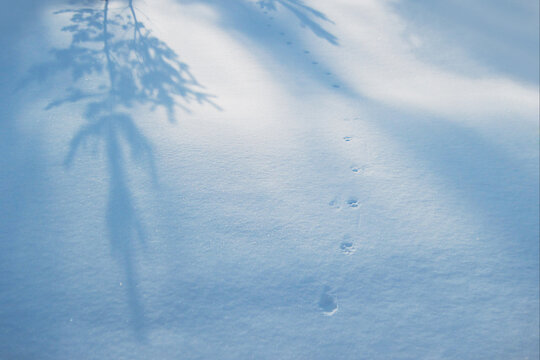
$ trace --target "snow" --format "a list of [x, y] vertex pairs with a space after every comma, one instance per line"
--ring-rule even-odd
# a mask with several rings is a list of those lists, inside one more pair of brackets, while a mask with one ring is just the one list
[[[456, 20], [464, 2], [453, 0], [437, 7], [430, 2], [355, 0], [174, 0], [129, 0], [17, 1], [2, 11], [0, 114], [0, 359], [536, 359], [539, 352], [539, 155], [538, 44], [538, 3], [522, 0], [509, 12], [509, 1], [478, 1], [463, 20]], [[495, 41], [495, 24], [503, 23], [507, 34]]]

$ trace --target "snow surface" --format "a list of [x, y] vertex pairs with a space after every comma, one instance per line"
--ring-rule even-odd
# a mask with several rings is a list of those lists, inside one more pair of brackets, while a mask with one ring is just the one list
[[537, 359], [539, 355], [539, 191], [538, 1], [466, 1], [356, 0], [92, 0], [2, 1], [0, 47], [0, 359]]

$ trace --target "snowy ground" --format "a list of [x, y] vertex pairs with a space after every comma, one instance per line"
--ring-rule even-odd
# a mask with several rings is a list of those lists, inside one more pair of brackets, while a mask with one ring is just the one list
[[539, 355], [539, 184], [538, 3], [534, 1], [487, 0], [438, 2], [399, 0], [147, 0], [71, 1], [70, 0], [2, 2], [0, 44], [0, 359], [536, 359]]

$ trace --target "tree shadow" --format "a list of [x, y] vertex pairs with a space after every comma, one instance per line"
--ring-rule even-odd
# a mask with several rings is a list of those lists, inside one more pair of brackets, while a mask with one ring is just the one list
[[309, 6], [302, 0], [259, 0], [254, 5], [252, 1], [246, 0], [233, 0], [229, 1], [213, 0], [179, 0], [180, 3], [188, 4], [193, 3], [200, 3], [211, 7], [217, 10], [222, 17], [222, 21], [228, 26], [247, 34], [249, 36], [257, 38], [262, 38], [267, 31], [264, 25], [267, 21], [266, 17], [256, 8], [263, 9], [265, 14], [269, 11], [279, 11], [282, 7], [292, 13], [300, 22], [300, 26], [307, 28], [318, 37], [323, 39], [334, 45], [338, 45], [338, 38], [322, 26], [321, 22], [333, 23], [325, 14], [314, 8]]
[[[142, 164], [156, 185], [157, 181], [152, 145], [139, 128], [136, 119], [127, 111], [135, 106], [149, 106], [151, 110], [165, 108], [169, 122], [175, 123], [177, 106], [189, 111], [189, 103], [209, 104], [219, 109], [190, 72], [188, 65], [180, 61], [173, 49], [152, 34], [139, 19], [132, 0], [122, 1], [123, 6], [112, 8], [109, 0], [101, 1], [84, 0], [71, 2], [89, 7], [62, 10], [54, 13], [58, 15], [70, 15], [70, 23], [61, 30], [71, 35], [71, 42], [67, 48], [56, 48], [52, 50], [53, 60], [33, 67], [26, 81], [43, 80], [65, 71], [71, 72], [71, 85], [66, 90], [66, 95], [49, 103], [45, 109], [51, 109], [69, 103], [85, 102], [84, 118], [86, 122], [73, 137], [64, 163], [67, 168], [74, 162], [78, 152], [88, 143], [103, 146], [109, 177], [108, 199], [105, 220], [112, 253], [122, 267], [126, 281], [126, 294], [134, 333], [139, 340], [145, 340], [145, 325], [144, 306], [139, 293], [136, 254], [137, 242], [144, 244], [146, 236], [128, 181], [129, 177], [126, 168], [129, 158], [125, 153], [129, 150], [131, 161]], [[85, 78], [95, 79], [98, 85], [91, 87], [81, 82]]]
[[[498, 234], [498, 241], [512, 239], [509, 243], [499, 243], [497, 248], [512, 252], [522, 251], [523, 263], [538, 262], [538, 238], [540, 230], [538, 226], [539, 176], [537, 159], [528, 156], [520, 157], [491, 138], [495, 135], [488, 135], [466, 124], [430, 115], [425, 115], [401, 109], [395, 110], [384, 104], [366, 101], [365, 107], [370, 115], [377, 120], [376, 127], [395, 143], [403, 144], [412, 155], [416, 162], [438, 177], [438, 181], [455, 197], [457, 203], [466, 204], [490, 231]], [[520, 138], [524, 142], [530, 142], [531, 138]], [[509, 250], [518, 243], [519, 247]]]
[[338, 45], [338, 39], [319, 24], [318, 21], [323, 21], [333, 23], [325, 14], [307, 5], [301, 0], [261, 0], [257, 2], [262, 8], [274, 11], [278, 11], [278, 6], [284, 7], [297, 17], [303, 27], [306, 27], [310, 30], [317, 36], [335, 45]]
[[[261, 55], [261, 61], [275, 71], [268, 59], [274, 59], [294, 75], [293, 79], [302, 75], [336, 91], [343, 93], [351, 92], [343, 83], [347, 83], [331, 72], [331, 66], [317, 57], [317, 53], [306, 42], [294, 20], [299, 20], [299, 26], [321, 39], [320, 44], [326, 43], [332, 46], [339, 46], [339, 38], [331, 32], [326, 25], [334, 23], [326, 14], [310, 6], [303, 0], [232, 0], [228, 1], [216, 0], [175, 0], [182, 5], [202, 5], [209, 8], [217, 15], [216, 23], [224, 32], [242, 40], [244, 45], [247, 39], [250, 52]], [[294, 18], [280, 21], [290, 16]]]

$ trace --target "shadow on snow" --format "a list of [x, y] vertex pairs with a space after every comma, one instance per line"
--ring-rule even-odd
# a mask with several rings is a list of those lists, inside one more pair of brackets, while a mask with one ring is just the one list
[[260, 8], [276, 11], [279, 5], [285, 8], [295, 15], [300, 22], [302, 26], [307, 28], [313, 32], [317, 36], [335, 45], [338, 45], [338, 39], [319, 24], [318, 21], [324, 21], [334, 23], [329, 20], [325, 14], [307, 5], [301, 0], [261, 0], [257, 3], [262, 7]]
[[[263, 64], [269, 64], [268, 59], [274, 59], [273, 63], [277, 63], [284, 67], [286, 71], [295, 74], [288, 79], [295, 82], [301, 77], [309, 78], [335, 91], [339, 88], [341, 93], [350, 93], [343, 80], [332, 74], [330, 65], [317, 58], [316, 53], [305, 44], [305, 40], [298, 28], [298, 25], [332, 46], [339, 46], [339, 39], [324, 25], [335, 24], [324, 13], [308, 5], [304, 0], [231, 0], [227, 1], [217, 0], [175, 0], [182, 5], [203, 5], [211, 9], [218, 15], [216, 23], [224, 32], [237, 38], [242, 38], [244, 46], [248, 46], [251, 52], [259, 55]], [[299, 24], [294, 24], [296, 19]], [[272, 67], [271, 71], [277, 70]]]
[[[152, 145], [140, 129], [129, 110], [137, 106], [148, 106], [152, 111], [160, 107], [166, 111], [169, 122], [174, 123], [176, 118], [175, 108], [179, 107], [188, 112], [190, 103], [209, 104], [219, 109], [192, 74], [187, 64], [180, 61], [176, 53], [169, 46], [154, 35], [139, 18], [133, 0], [116, 1], [72, 0], [74, 8], [57, 11], [55, 15], [70, 15], [69, 24], [61, 29], [72, 37], [68, 47], [51, 49], [53, 60], [34, 66], [22, 86], [31, 81], [43, 81], [67, 71], [71, 73], [71, 85], [65, 90], [65, 95], [50, 102], [47, 106], [47, 110], [71, 103], [81, 103], [85, 105], [83, 117], [86, 122], [73, 137], [63, 165], [69, 167], [76, 159], [77, 153], [89, 143], [100, 145], [104, 151], [109, 178], [108, 200], [105, 221], [112, 253], [122, 267], [126, 281], [126, 294], [134, 333], [140, 341], [145, 339], [145, 319], [143, 302], [139, 293], [136, 256], [137, 242], [144, 244], [146, 236], [128, 181], [127, 164], [129, 160], [143, 165], [155, 185], [157, 181]], [[307, 28], [317, 36], [337, 46], [337, 38], [322, 27], [318, 21], [331, 22], [324, 14], [308, 6], [300, 0], [263, 0], [257, 2], [258, 8], [276, 12], [281, 6], [289, 11]], [[184, 0], [188, 2], [201, 1], [217, 7], [233, 21], [239, 16], [245, 19], [254, 19], [243, 11], [234, 12], [240, 8], [259, 18], [262, 14], [246, 6], [245, 0], [225, 4], [212, 0]], [[247, 33], [258, 34], [260, 24], [249, 22], [234, 22], [246, 28]], [[82, 80], [93, 79], [96, 85], [89, 87], [86, 81], [83, 87]], [[257, 31], [253, 32], [251, 26], [257, 26]]]
[[[109, 1], [99, 2], [93, 1], [73, 2], [90, 6], [85, 8], [60, 10], [55, 14], [71, 14], [70, 24], [61, 29], [71, 35], [71, 44], [66, 48], [52, 49], [54, 60], [36, 66], [31, 70], [30, 79], [43, 80], [61, 72], [69, 70], [72, 76], [72, 85], [67, 90], [67, 95], [48, 104], [47, 110], [68, 103], [85, 102], [84, 118], [86, 122], [73, 137], [64, 165], [68, 167], [75, 161], [77, 153], [88, 141], [103, 145], [109, 176], [109, 185], [106, 215], [106, 224], [112, 252], [122, 266], [126, 280], [126, 289], [132, 326], [137, 337], [143, 341], [145, 328], [144, 309], [137, 287], [138, 281], [135, 253], [135, 241], [145, 242], [144, 226], [138, 215], [132, 194], [128, 184], [127, 159], [126, 150], [130, 153], [132, 160], [144, 165], [155, 184], [156, 176], [152, 146], [127, 110], [137, 105], [149, 105], [151, 109], [164, 108], [171, 123], [175, 121], [175, 107], [179, 106], [187, 111], [189, 102], [214, 105], [211, 96], [203, 91], [186, 64], [181, 62], [175, 52], [153, 34], [138, 18], [132, 0], [128, 0], [123, 7], [112, 9]], [[94, 77], [105, 82], [92, 89], [82, 88], [80, 79]], [[97, 8], [92, 4], [102, 4], [102, 8]]]

